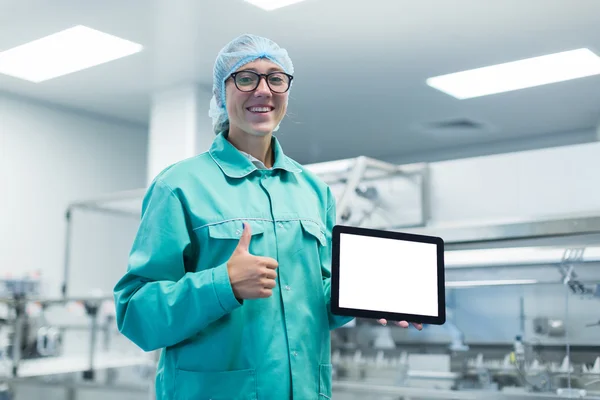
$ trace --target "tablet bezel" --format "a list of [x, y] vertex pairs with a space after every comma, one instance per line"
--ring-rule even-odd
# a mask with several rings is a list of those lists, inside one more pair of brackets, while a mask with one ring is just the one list
[[[332, 232], [332, 255], [331, 278], [331, 310], [333, 314], [343, 316], [351, 316], [360, 318], [375, 319], [386, 319], [389, 321], [403, 321], [426, 324], [437, 325], [443, 325], [446, 320], [444, 245], [443, 239], [439, 237], [421, 235], [381, 230], [339, 225], [334, 225]], [[420, 315], [400, 313], [396, 313], [384, 311], [343, 308], [339, 306], [340, 249], [340, 235], [345, 233], [356, 235], [391, 239], [424, 243], [435, 244], [437, 248], [437, 272], [438, 316]]]

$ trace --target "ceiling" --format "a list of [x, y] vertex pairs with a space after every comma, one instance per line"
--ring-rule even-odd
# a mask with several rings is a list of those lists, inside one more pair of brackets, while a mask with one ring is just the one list
[[[567, 143], [578, 131], [593, 132], [600, 118], [600, 76], [474, 99], [460, 101], [426, 86], [427, 77], [587, 46], [600, 55], [600, 0], [551, 0], [450, 0], [308, 0], [274, 12], [265, 12], [240, 0], [114, 0], [92, 1], [70, 0], [0, 0], [0, 51], [64, 29], [81, 24], [143, 44], [146, 50], [133, 56], [36, 85], [0, 75], [0, 91], [147, 125], [152, 92], [192, 81], [209, 91], [212, 83], [212, 66], [218, 50], [235, 36], [247, 32], [270, 37], [288, 50], [296, 67], [295, 84], [291, 92], [289, 114], [279, 133], [286, 152], [301, 162], [313, 162], [365, 155], [384, 159], [485, 145], [500, 146], [503, 142], [562, 136]], [[449, 129], [437, 129], [435, 125], [449, 123]]]

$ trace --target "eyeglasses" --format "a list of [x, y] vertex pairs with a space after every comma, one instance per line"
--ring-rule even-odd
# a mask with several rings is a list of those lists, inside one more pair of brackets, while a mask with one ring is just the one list
[[284, 93], [288, 91], [294, 76], [281, 72], [275, 72], [267, 74], [261, 74], [251, 71], [239, 71], [231, 74], [237, 89], [243, 92], [250, 92], [255, 90], [259, 87], [260, 80], [264, 77], [267, 84], [271, 91], [275, 93]]

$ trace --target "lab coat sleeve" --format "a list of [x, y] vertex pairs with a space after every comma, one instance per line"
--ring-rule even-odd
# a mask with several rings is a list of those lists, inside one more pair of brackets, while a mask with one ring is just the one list
[[189, 272], [189, 266], [195, 266], [199, 249], [192, 232], [184, 203], [172, 189], [158, 179], [151, 186], [144, 199], [141, 222], [130, 253], [127, 271], [114, 288], [117, 326], [120, 332], [146, 352], [174, 345], [195, 335], [208, 325], [241, 306], [233, 293], [226, 264], [196, 272]]
[[328, 188], [328, 206], [326, 216], [326, 236], [327, 246], [321, 246], [321, 267], [323, 288], [325, 297], [328, 314], [330, 330], [336, 329], [346, 324], [355, 318], [351, 317], [335, 315], [331, 312], [331, 274], [332, 252], [332, 231], [336, 221], [336, 211], [335, 198]]

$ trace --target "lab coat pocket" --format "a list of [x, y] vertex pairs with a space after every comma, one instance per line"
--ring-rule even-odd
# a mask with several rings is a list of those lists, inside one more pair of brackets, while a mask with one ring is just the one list
[[319, 369], [319, 399], [332, 399], [332, 364], [320, 364]]
[[[208, 226], [208, 234], [206, 239], [207, 243], [200, 243], [200, 248], [210, 249], [206, 254], [200, 256], [211, 256], [209, 260], [200, 259], [206, 265], [219, 265], [227, 260], [235, 249], [238, 244], [243, 232], [243, 221], [236, 219], [234, 220], [228, 220], [213, 224]], [[258, 239], [264, 234], [265, 227], [263, 221], [245, 221], [250, 224], [252, 238], [250, 244], [250, 253], [260, 252], [261, 244]]]
[[324, 231], [323, 230], [320, 225], [311, 220], [303, 219], [302, 218], [301, 223], [303, 231], [311, 237], [317, 240], [321, 246], [327, 246], [327, 243]]
[[174, 400], [257, 400], [256, 377], [256, 372], [252, 369], [228, 371], [208, 372], [193, 371], [178, 369], [176, 379], [175, 388], [176, 392]]

